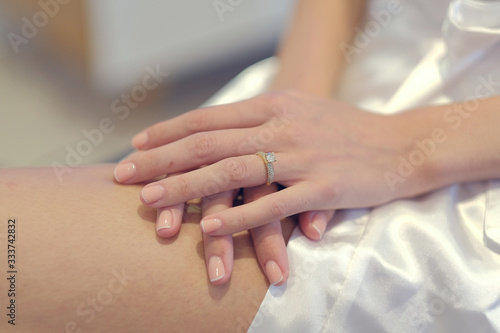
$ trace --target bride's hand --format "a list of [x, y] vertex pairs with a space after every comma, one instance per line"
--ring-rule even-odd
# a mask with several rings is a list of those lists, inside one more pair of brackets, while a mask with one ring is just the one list
[[283, 190], [266, 195], [254, 201], [205, 216], [201, 224], [205, 233], [212, 235], [224, 235], [255, 228], [291, 215], [303, 212], [374, 206], [401, 197], [413, 195], [426, 190], [419, 181], [420, 173], [395, 188], [390, 186], [385, 175], [397, 168], [400, 154], [407, 153], [414, 145], [409, 126], [402, 126], [398, 117], [376, 115], [328, 98], [321, 98], [293, 91], [280, 93], [269, 93], [246, 101], [196, 110], [156, 125], [138, 135], [134, 140], [147, 149], [150, 140], [168, 143], [163, 146], [136, 152], [120, 163], [117, 172], [132, 165], [134, 170], [119, 180], [124, 183], [135, 183], [167, 173], [183, 173], [147, 185], [140, 196], [144, 204], [157, 208], [178, 204], [194, 198], [201, 198], [233, 189], [255, 187], [266, 183], [268, 179], [267, 170], [261, 157], [254, 154], [258, 151], [275, 152], [274, 181], [284, 186]]

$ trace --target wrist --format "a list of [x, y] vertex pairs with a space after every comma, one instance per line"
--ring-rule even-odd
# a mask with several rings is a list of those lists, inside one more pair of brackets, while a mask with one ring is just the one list
[[[293, 69], [291, 65], [285, 66], [282, 65], [276, 74], [271, 83], [268, 90], [270, 91], [291, 90], [296, 90], [312, 94], [316, 96], [328, 97], [332, 96], [334, 83], [332, 75], [327, 75], [327, 71], [317, 72], [300, 70]], [[299, 68], [304, 66], [293, 66]]]
[[396, 198], [410, 197], [428, 192], [444, 186], [462, 181], [456, 168], [465, 169], [465, 165], [459, 166], [456, 162], [456, 158], [452, 158], [457, 152], [456, 141], [442, 117], [444, 108], [435, 106], [420, 108], [392, 116], [394, 121], [393, 127], [396, 133], [395, 138], [399, 143], [399, 152], [393, 170], [393, 185], [391, 189], [395, 194]]
[[500, 139], [496, 132], [497, 125], [500, 121], [497, 110], [500, 106], [500, 98], [478, 100], [478, 107], [472, 112], [465, 113], [465, 105], [461, 103], [437, 106], [428, 106], [394, 116], [396, 123], [404, 142], [402, 152], [398, 157], [397, 174], [402, 180], [399, 185], [404, 196], [415, 195], [456, 183], [489, 179], [500, 177]]

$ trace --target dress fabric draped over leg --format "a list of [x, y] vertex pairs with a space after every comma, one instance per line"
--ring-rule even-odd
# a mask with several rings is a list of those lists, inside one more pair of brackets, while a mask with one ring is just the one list
[[[321, 241], [309, 241], [297, 227], [287, 246], [291, 269], [288, 284], [278, 287], [270, 287], [248, 332], [500, 332], [500, 180], [492, 180], [452, 185], [415, 198], [399, 200], [371, 209], [354, 209], [337, 211]], [[346, 70], [338, 98], [367, 110], [384, 114], [390, 114], [425, 105], [463, 102], [464, 113], [443, 119], [442, 128], [445, 132], [460, 131], [459, 123], [480, 114], [474, 114], [478, 99], [500, 95], [500, 1], [458, 0], [377, 0], [369, 2], [366, 19], [361, 27], [362, 31], [351, 44], [342, 46], [349, 64]], [[224, 103], [251, 97], [263, 91], [277, 69], [277, 59], [271, 58], [248, 68], [210, 100], [208, 104]]]

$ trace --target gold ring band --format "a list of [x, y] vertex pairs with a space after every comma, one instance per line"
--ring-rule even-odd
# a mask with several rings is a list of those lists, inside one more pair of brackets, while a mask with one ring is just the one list
[[266, 153], [259, 151], [255, 154], [262, 158], [267, 170], [267, 178], [266, 185], [268, 185], [272, 184], [274, 177], [274, 168], [272, 164], [274, 162], [276, 162], [276, 157], [274, 152], [270, 152]]

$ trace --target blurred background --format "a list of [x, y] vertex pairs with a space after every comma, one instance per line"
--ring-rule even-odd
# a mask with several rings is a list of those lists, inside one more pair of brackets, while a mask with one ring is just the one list
[[0, 167], [49, 166], [59, 167], [99, 163], [116, 162], [132, 150], [130, 141], [134, 134], [154, 123], [173, 117], [200, 105], [246, 67], [273, 54], [293, 10], [294, 0], [166, 0], [0, 0]]

